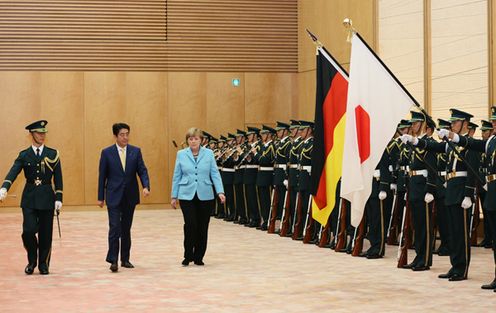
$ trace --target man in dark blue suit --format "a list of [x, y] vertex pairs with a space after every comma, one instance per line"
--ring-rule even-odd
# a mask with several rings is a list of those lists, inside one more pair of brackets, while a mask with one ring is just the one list
[[126, 123], [115, 123], [112, 128], [116, 140], [116, 144], [102, 150], [100, 161], [99, 170], [98, 197], [99, 205], [102, 209], [106, 200], [109, 219], [109, 248], [106, 261], [111, 263], [110, 270], [117, 273], [118, 269], [117, 263], [119, 252], [119, 240], [121, 251], [121, 266], [128, 268], [134, 267], [129, 260], [130, 255], [131, 239], [130, 229], [131, 229], [135, 206], [140, 203], [139, 190], [137, 176], [139, 176], [143, 189], [143, 196], [148, 196], [150, 192], [150, 184], [147, 169], [143, 160], [140, 148], [128, 144], [130, 128]]

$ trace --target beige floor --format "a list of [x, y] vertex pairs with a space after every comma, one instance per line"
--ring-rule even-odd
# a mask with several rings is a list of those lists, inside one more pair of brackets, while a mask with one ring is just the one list
[[496, 308], [496, 292], [480, 290], [480, 285], [493, 279], [494, 271], [491, 250], [474, 248], [469, 280], [461, 282], [450, 282], [438, 279], [437, 275], [448, 270], [448, 257], [436, 257], [431, 271], [415, 273], [409, 270], [395, 269], [395, 247], [387, 247], [387, 258], [376, 260], [355, 258], [252, 229], [214, 219], [211, 223], [209, 243], [204, 267], [193, 266], [182, 267], [182, 214], [177, 210], [141, 210], [136, 213], [133, 228], [133, 246], [131, 260], [136, 266], [134, 270], [122, 269], [116, 274], [110, 273], [105, 262], [107, 222], [106, 211], [65, 211], [61, 217], [62, 239], [54, 238], [51, 275], [41, 277], [37, 272], [29, 277], [22, 272], [26, 262], [20, 236], [21, 216], [19, 212], [0, 214], [0, 312], [285, 312], [494, 312]]

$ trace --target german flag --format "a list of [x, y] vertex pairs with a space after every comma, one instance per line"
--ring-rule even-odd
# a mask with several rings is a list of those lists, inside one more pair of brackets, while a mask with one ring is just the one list
[[346, 72], [324, 47], [318, 47], [317, 52], [317, 78], [314, 141], [312, 156], [312, 162], [311, 185], [313, 198], [312, 203], [312, 217], [322, 225], [326, 225], [329, 217], [337, 201], [336, 197], [338, 184], [342, 173], [345, 127], [345, 117], [347, 102], [348, 76]]

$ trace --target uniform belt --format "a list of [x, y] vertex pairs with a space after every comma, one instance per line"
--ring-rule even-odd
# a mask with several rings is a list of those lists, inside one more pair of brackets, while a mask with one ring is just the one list
[[298, 168], [298, 164], [289, 164], [289, 168]]
[[260, 166], [259, 169], [259, 171], [272, 171], [275, 169], [272, 167], [264, 167]]
[[38, 186], [41, 185], [51, 185], [51, 182], [50, 181], [34, 180], [27, 180], [26, 183], [29, 184]]
[[400, 170], [407, 171], [409, 171], [409, 166], [400, 166]]
[[246, 168], [246, 165], [242, 165], [238, 166], [238, 169], [242, 169]]
[[446, 176], [447, 171], [446, 173], [446, 171], [442, 171], [438, 172], [438, 175], [441, 176]]
[[275, 163], [274, 168], [280, 168], [284, 170], [286, 170], [287, 166], [286, 164], [276, 164]]
[[446, 180], [449, 180], [456, 177], [465, 177], [467, 176], [467, 172], [465, 171], [457, 171], [459, 172], [455, 172], [447, 173], [446, 178]]
[[218, 166], [218, 170], [221, 171], [223, 167], [222, 166]]
[[486, 179], [488, 183], [496, 180], [496, 174], [494, 174], [486, 176]]
[[260, 166], [256, 165], [246, 165], [246, 168], [249, 169], [256, 169]]
[[299, 169], [305, 171], [307, 171], [309, 173], [311, 172], [312, 166], [300, 166]]
[[423, 170], [411, 170], [409, 171], [409, 175], [410, 177], [414, 176], [418, 176], [423, 175], [421, 176], [427, 177], [428, 175], [428, 171], [425, 169], [421, 169]]
[[373, 177], [377, 179], [380, 178], [380, 170], [374, 170]]
[[233, 168], [224, 168], [226, 167], [222, 168], [222, 171], [225, 172], [235, 172], [235, 169]]

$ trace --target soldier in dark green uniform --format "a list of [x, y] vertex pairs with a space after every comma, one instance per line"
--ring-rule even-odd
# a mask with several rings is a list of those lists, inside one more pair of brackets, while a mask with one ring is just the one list
[[247, 147], [245, 140], [246, 132], [238, 129], [236, 135], [236, 145], [233, 152], [232, 158], [235, 170], [233, 181], [235, 193], [235, 218], [234, 223], [239, 224], [244, 224], [248, 223], [248, 218], [246, 213], [245, 202], [245, 198], [243, 180], [245, 168], [245, 165], [241, 164], [244, 158]]
[[262, 224], [256, 228], [267, 232], [268, 229], [268, 224], [271, 201], [271, 188], [273, 180], [274, 170], [275, 149], [274, 144], [272, 139], [275, 134], [275, 130], [272, 128], [262, 124], [262, 130], [259, 132], [262, 140], [259, 151], [254, 157], [259, 166], [256, 183], [258, 194], [260, 213], [262, 220]]
[[28, 264], [25, 268], [25, 273], [31, 276], [37, 264], [41, 275], [49, 274], [51, 251], [54, 210], [58, 213], [62, 206], [63, 187], [61, 166], [58, 151], [44, 145], [47, 129], [46, 130], [47, 121], [41, 120], [26, 126], [32, 136], [32, 146], [20, 152], [4, 181], [0, 190], [0, 200], [4, 200], [9, 189], [22, 169], [26, 178], [26, 183], [22, 195], [21, 206], [23, 214], [23, 229], [22, 238], [24, 246], [27, 252]]
[[[450, 281], [459, 281], [467, 279], [469, 265], [470, 263], [470, 244], [469, 240], [470, 230], [470, 210], [474, 201], [473, 197], [476, 186], [477, 173], [473, 173], [469, 168], [476, 169], [479, 161], [477, 154], [470, 150], [463, 147], [457, 148], [458, 154], [446, 143], [440, 143], [417, 138], [407, 135], [403, 135], [403, 140], [410, 142], [422, 149], [441, 153], [446, 151], [448, 154], [447, 173], [446, 177], [447, 183], [445, 202], [447, 208], [450, 239], [449, 243], [451, 268], [447, 273], [439, 275], [439, 278], [446, 279]], [[468, 124], [473, 115], [456, 109], [451, 109], [451, 131], [456, 134], [458, 138], [467, 137], [468, 129]], [[440, 130], [440, 137], [443, 131]]]
[[291, 140], [288, 134], [289, 129], [290, 125], [282, 122], [277, 122], [276, 128], [275, 128], [278, 140], [275, 147], [276, 153], [275, 157], [274, 172], [273, 184], [279, 200], [277, 204], [277, 219], [282, 219], [282, 213], [286, 198], [286, 194], [287, 190], [284, 184], [284, 180], [286, 179], [286, 175], [287, 165], [288, 161], [289, 149], [291, 145]]
[[226, 196], [225, 206], [226, 210], [226, 214], [225, 221], [234, 221], [236, 217], [235, 212], [235, 206], [234, 179], [235, 172], [234, 165], [233, 155], [235, 150], [235, 135], [228, 132], [228, 136], [226, 140], [226, 148], [219, 157], [221, 158], [222, 170], [221, 174], [224, 186], [224, 189]]
[[[492, 248], [492, 237], [491, 232], [493, 231], [490, 226], [486, 217], [490, 213], [486, 213], [487, 211], [483, 205], [482, 208], [484, 219], [483, 218], [484, 232], [484, 239], [476, 246], [487, 248]], [[493, 133], [493, 128], [492, 123], [488, 121], [482, 120], [481, 134], [483, 140], [488, 140]], [[481, 177], [485, 182], [487, 174], [487, 156], [485, 152], [483, 152], [481, 158], [481, 162], [480, 171]], [[485, 198], [487, 191], [483, 188], [479, 188], [478, 190], [482, 205], [483, 203], [484, 205]]]
[[258, 140], [260, 128], [248, 126], [246, 134], [247, 136], [247, 151], [243, 163], [245, 167], [243, 180], [245, 197], [245, 204], [249, 220], [249, 223], [244, 226], [254, 228], [260, 225], [260, 215], [257, 191], [256, 186], [256, 182], [258, 170], [258, 163], [255, 154], [257, 154], [260, 149], [260, 141]]
[[[436, 167], [438, 170], [438, 176], [436, 182], [436, 191], [434, 195], [436, 210], [436, 220], [435, 222], [439, 231], [440, 241], [440, 245], [438, 249], [432, 252], [441, 256], [449, 256], [449, 229], [447, 224], [448, 222], [448, 213], [445, 205], [446, 185], [445, 179], [446, 175], [447, 160], [447, 156], [446, 152], [436, 153], [437, 163], [436, 161]], [[438, 125], [440, 129], [446, 129], [448, 130], [452, 127], [450, 122], [442, 119], [438, 119]]]
[[[432, 265], [432, 248], [433, 238], [431, 217], [432, 219], [432, 204], [436, 187], [437, 170], [436, 165], [437, 161], [435, 153], [428, 150], [415, 147], [412, 152], [409, 167], [409, 171], [408, 202], [411, 209], [412, 222], [414, 230], [414, 238], [416, 255], [413, 261], [403, 267], [417, 271], [422, 271], [429, 270]], [[431, 137], [436, 126], [430, 119], [427, 123], [426, 132], [422, 134], [422, 126], [425, 121], [425, 116], [421, 113], [412, 111], [412, 133], [422, 139], [429, 142], [435, 142]]]

